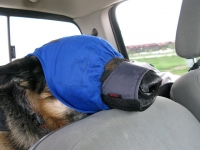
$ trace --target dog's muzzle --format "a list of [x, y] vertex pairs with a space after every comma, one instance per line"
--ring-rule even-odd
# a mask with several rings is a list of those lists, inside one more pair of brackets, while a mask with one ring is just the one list
[[141, 67], [125, 61], [119, 64], [112, 72], [105, 81], [102, 86], [102, 99], [110, 108], [114, 108], [119, 109], [130, 111], [142, 111], [148, 108], [154, 101], [156, 96], [157, 96], [158, 90], [161, 84], [162, 79], [153, 71], [146, 68]]

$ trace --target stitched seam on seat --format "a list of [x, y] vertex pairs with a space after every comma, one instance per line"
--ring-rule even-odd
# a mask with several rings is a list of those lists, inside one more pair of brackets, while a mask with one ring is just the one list
[[200, 84], [198, 78], [198, 77], [200, 73], [199, 71], [196, 75], [194, 80], [197, 82], [195, 82], [198, 88], [199, 86], [200, 88]]

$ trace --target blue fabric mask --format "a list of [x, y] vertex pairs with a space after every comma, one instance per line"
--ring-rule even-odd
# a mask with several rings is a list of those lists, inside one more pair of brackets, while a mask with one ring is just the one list
[[48, 43], [41, 47], [37, 49], [32, 53], [27, 56], [36, 56], [39, 60], [42, 66], [45, 76], [46, 81], [49, 88], [53, 95], [64, 104], [71, 108], [83, 113], [94, 113], [103, 110], [110, 109], [102, 100], [101, 95], [101, 88], [102, 84], [100, 80], [101, 76], [104, 71], [105, 66], [112, 58], [116, 57], [123, 58], [123, 56], [119, 53], [109, 44], [104, 40], [100, 38], [92, 36], [82, 35], [77, 35], [79, 36], [74, 36], [62, 38], [58, 40]]

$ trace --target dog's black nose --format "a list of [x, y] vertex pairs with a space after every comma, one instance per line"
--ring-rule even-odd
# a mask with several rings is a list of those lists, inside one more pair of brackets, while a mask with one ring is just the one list
[[152, 71], [148, 71], [144, 76], [141, 82], [139, 90], [139, 97], [143, 99], [145, 99], [149, 97], [149, 96], [156, 95], [161, 84], [162, 80], [156, 73]]

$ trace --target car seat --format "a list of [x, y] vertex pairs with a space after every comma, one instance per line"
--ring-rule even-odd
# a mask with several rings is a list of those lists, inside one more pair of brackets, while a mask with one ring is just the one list
[[[135, 112], [113, 109], [99, 112], [79, 121], [75, 122], [49, 134], [36, 143], [30, 150], [42, 150], [46, 149], [51, 150], [134, 150], [200, 150], [200, 128], [199, 119], [200, 117], [198, 109], [200, 108], [200, 100], [198, 100], [198, 94], [200, 90], [199, 85], [199, 69], [188, 73], [183, 76], [174, 83], [171, 90], [171, 95], [173, 100], [158, 96], [153, 104], [146, 110], [141, 112], [133, 111]], [[200, 7], [200, 0], [183, 0], [183, 3], [177, 32], [176, 47], [178, 55], [187, 58], [193, 58], [200, 54], [200, 19], [198, 16], [200, 13], [199, 5]]]
[[[182, 6], [181, 12], [178, 25], [176, 40], [176, 51], [179, 56], [188, 59], [193, 59], [200, 56], [200, 19], [199, 14], [200, 16], [200, 11], [199, 7], [200, 5], [200, 1], [198, 0], [184, 0]], [[200, 106], [200, 69], [195, 69], [197, 70], [192, 70], [182, 76], [177, 80], [176, 80], [172, 86], [171, 91], [171, 99], [181, 104], [192, 112], [196, 118], [200, 121], [200, 110], [199, 112]]]
[[44, 149], [53, 150], [134, 150], [181, 150], [199, 150], [200, 146], [200, 125], [198, 121], [186, 108], [175, 102], [166, 98], [161, 97], [157, 97], [157, 98], [153, 105], [145, 111], [141, 112], [132, 112], [113, 109], [99, 112], [84, 119], [71, 124], [60, 129], [48, 135], [36, 143], [30, 150], [46, 150]]

